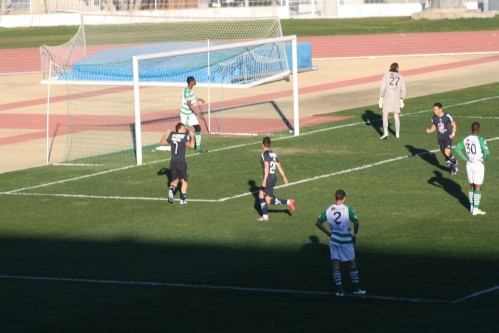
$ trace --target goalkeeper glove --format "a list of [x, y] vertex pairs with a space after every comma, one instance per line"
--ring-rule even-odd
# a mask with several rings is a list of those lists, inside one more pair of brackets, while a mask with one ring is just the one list
[[380, 96], [378, 106], [379, 104], [379, 108], [383, 108], [383, 103], [384, 101], [382, 96]]
[[400, 108], [404, 108], [405, 104], [404, 105], [404, 100], [402, 99], [400, 99], [400, 103], [399, 104]]

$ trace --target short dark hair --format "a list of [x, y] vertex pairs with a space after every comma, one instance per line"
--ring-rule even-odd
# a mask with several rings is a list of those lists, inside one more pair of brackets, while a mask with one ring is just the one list
[[175, 129], [176, 132], [179, 133], [179, 131], [184, 124], [181, 122], [180, 122], [176, 124]]
[[267, 136], [263, 138], [262, 143], [265, 147], [270, 147], [271, 141], [270, 137]]
[[192, 76], [188, 76], [187, 78], [187, 82], [188, 84], [192, 81], [196, 79]]
[[335, 194], [336, 201], [337, 200], [343, 200], [346, 196], [346, 194], [344, 190], [340, 189], [338, 189]]
[[471, 128], [472, 132], [476, 132], [476, 131], [480, 130], [480, 124], [477, 122], [473, 122], [471, 126]]
[[444, 108], [443, 107], [443, 105], [441, 103], [437, 102], [435, 103], [434, 103], [433, 107], [438, 107], [440, 109]]
[[390, 66], [390, 67], [389, 71], [392, 72], [398, 72], [399, 67], [398, 63], [392, 63]]

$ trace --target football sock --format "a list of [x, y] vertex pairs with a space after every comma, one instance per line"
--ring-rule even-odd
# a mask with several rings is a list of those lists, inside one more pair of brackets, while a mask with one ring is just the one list
[[473, 208], [474, 204], [474, 192], [471, 188], [468, 193], [469, 203], [470, 201], [470, 207]]
[[354, 289], [355, 291], [359, 290], [359, 276], [358, 269], [355, 268], [350, 270], [350, 275]]
[[172, 185], [170, 185], [170, 189], [172, 192], [174, 196], [176, 193], [176, 187]]
[[399, 133], [400, 131], [400, 120], [399, 118], [395, 118], [395, 125], [396, 133]]
[[480, 203], [481, 197], [481, 191], [475, 191], [474, 193], [473, 202], [473, 206], [474, 208], [478, 208]]
[[186, 193], [181, 193], [180, 195], [180, 199], [185, 201], [186, 199]]
[[388, 118], [383, 118], [383, 126], [384, 134], [388, 134]]
[[196, 150], [196, 151], [200, 151], [201, 149], [201, 132], [195, 132]]
[[341, 278], [341, 274], [339, 270], [333, 270], [333, 276], [334, 282], [336, 286], [338, 292], [343, 292], [343, 290]]
[[262, 213], [262, 215], [267, 215], [268, 211], [268, 207], [266, 203], [264, 198], [260, 198], [262, 199], [259, 199]]
[[287, 199], [283, 199], [273, 198], [271, 200], [271, 204], [276, 205], [283, 205], [285, 202], [287, 205]]

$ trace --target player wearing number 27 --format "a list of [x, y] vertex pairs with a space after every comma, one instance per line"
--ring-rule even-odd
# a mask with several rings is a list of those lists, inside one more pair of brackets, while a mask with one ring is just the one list
[[173, 203], [175, 194], [180, 180], [182, 183], [180, 193], [180, 204], [186, 204], [187, 202], [186, 195], [187, 197], [188, 181], [188, 169], [185, 157], [186, 147], [193, 149], [195, 145], [193, 133], [188, 131], [183, 123], [178, 123], [175, 128], [175, 132], [167, 131], [163, 136], [160, 142], [160, 145], [171, 145], [171, 154], [170, 169], [172, 178], [169, 189], [168, 202]]
[[406, 92], [406, 89], [404, 77], [399, 72], [399, 65], [396, 63], [392, 63], [388, 72], [383, 75], [380, 86], [380, 92], [379, 107], [382, 108], [383, 134], [380, 139], [384, 139], [388, 138], [388, 119], [389, 113], [393, 113], [395, 124], [396, 134], [396, 138], [400, 138], [400, 122], [399, 115], [404, 105], [404, 100]]
[[[344, 294], [340, 270], [340, 262], [347, 262], [350, 270], [350, 277], [352, 281], [354, 289], [354, 294], [359, 295], [365, 294], [367, 291], [359, 289], [359, 273], [356, 265], [355, 256], [354, 245], [357, 239], [359, 228], [359, 221], [352, 207], [345, 205], [346, 198], [346, 194], [344, 190], [338, 189], [335, 194], [336, 203], [323, 210], [316, 222], [316, 226], [325, 234], [330, 238], [330, 254], [332, 262], [333, 279], [337, 289], [336, 296], [343, 296]], [[352, 236], [350, 223], [353, 223], [354, 231]], [[322, 224], [327, 221], [329, 230]]]
[[[470, 185], [470, 188], [468, 194], [470, 205], [470, 212], [474, 215], [485, 215], [485, 212], [479, 209], [479, 206], [481, 198], [481, 188], [484, 180], [485, 168], [484, 164], [488, 161], [490, 154], [488, 147], [485, 140], [479, 136], [480, 132], [480, 124], [477, 122], [472, 122], [471, 129], [472, 134], [463, 139], [455, 148], [456, 153], [464, 160], [467, 162], [466, 167], [468, 180]], [[466, 156], [462, 151], [464, 148]]]
[[269, 221], [268, 212], [268, 204], [279, 205], [287, 204], [290, 208], [291, 212], [295, 212], [294, 199], [279, 199], [274, 196], [274, 188], [277, 182], [276, 168], [279, 171], [285, 184], [289, 184], [283, 169], [276, 154], [270, 149], [271, 141], [270, 137], [265, 137], [262, 141], [262, 146], [264, 150], [261, 156], [261, 163], [263, 171], [263, 178], [261, 188], [259, 192], [259, 199], [262, 216], [257, 220], [262, 221]]

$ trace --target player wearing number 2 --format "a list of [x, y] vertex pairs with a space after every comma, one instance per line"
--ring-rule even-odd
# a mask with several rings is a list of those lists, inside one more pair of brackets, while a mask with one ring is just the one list
[[258, 220], [261, 221], [269, 221], [268, 212], [268, 204], [279, 205], [287, 204], [290, 208], [291, 212], [295, 212], [294, 199], [279, 199], [275, 197], [273, 193], [277, 180], [276, 169], [279, 170], [285, 184], [289, 184], [283, 169], [276, 154], [270, 150], [271, 141], [269, 137], [265, 137], [262, 142], [262, 146], [264, 150], [261, 156], [261, 163], [263, 171], [263, 178], [261, 188], [259, 192], [259, 199], [262, 215]]
[[171, 145], [171, 154], [170, 169], [172, 178], [169, 189], [168, 202], [173, 203], [174, 201], [174, 196], [177, 190], [177, 187], [180, 181], [182, 182], [180, 193], [180, 204], [186, 204], [187, 202], [186, 198], [188, 185], [188, 169], [185, 157], [186, 146], [194, 150], [195, 142], [192, 132], [188, 132], [184, 124], [182, 123], [178, 123], [175, 128], [175, 132], [167, 131], [163, 136], [160, 142], [162, 146], [169, 144]]
[[396, 63], [392, 63], [388, 72], [383, 75], [380, 86], [380, 90], [379, 107], [382, 108], [383, 134], [380, 139], [385, 139], [389, 137], [388, 130], [388, 119], [389, 113], [393, 113], [395, 124], [396, 134], [396, 138], [400, 138], [400, 122], [399, 115], [404, 105], [404, 101], [406, 90], [404, 77], [399, 72], [399, 65]]
[[[455, 151], [461, 158], [467, 162], [466, 169], [470, 188], [468, 194], [470, 205], [470, 212], [474, 215], [485, 215], [485, 212], [479, 209], [479, 206], [481, 198], [481, 188], [483, 183], [485, 170], [484, 164], [488, 161], [490, 155], [488, 147], [485, 140], [479, 136], [480, 132], [480, 124], [477, 122], [473, 122], [471, 126], [472, 134], [463, 139], [456, 147]], [[462, 151], [464, 148], [466, 156]]]
[[[344, 190], [338, 189], [335, 194], [336, 203], [323, 210], [316, 222], [316, 226], [325, 234], [330, 238], [330, 252], [332, 263], [333, 277], [337, 290], [336, 296], [343, 296], [344, 294], [340, 270], [340, 262], [348, 262], [350, 273], [350, 277], [352, 281], [354, 289], [354, 294], [359, 295], [363, 295], [367, 291], [359, 289], [359, 275], [355, 260], [355, 256], [354, 245], [356, 242], [359, 229], [359, 224], [358, 219], [354, 211], [351, 207], [344, 204], [346, 199], [346, 194]], [[350, 225], [352, 221], [355, 230], [352, 236]], [[322, 224], [327, 221], [330, 231]]]

